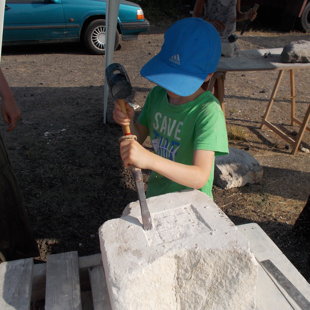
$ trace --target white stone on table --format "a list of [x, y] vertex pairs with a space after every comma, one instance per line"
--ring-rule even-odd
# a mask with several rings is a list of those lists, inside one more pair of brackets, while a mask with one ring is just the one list
[[281, 55], [281, 61], [285, 63], [310, 63], [310, 41], [304, 40], [298, 40], [300, 41], [295, 41], [291, 42], [284, 47], [282, 52]]
[[239, 232], [236, 227], [213, 201], [208, 196], [197, 190], [193, 190], [163, 195], [147, 199], [153, 222], [153, 229], [149, 231], [144, 231], [141, 224], [141, 216], [139, 202], [134, 202], [128, 205], [121, 218], [107, 221], [99, 229], [100, 244], [103, 262], [112, 309], [123, 310], [181, 309], [240, 310], [246, 310], [255, 309], [257, 266], [255, 259], [249, 248], [249, 244]]

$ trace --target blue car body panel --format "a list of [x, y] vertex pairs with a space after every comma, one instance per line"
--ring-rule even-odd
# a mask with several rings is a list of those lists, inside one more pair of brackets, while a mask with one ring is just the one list
[[[91, 20], [101, 18], [105, 18], [106, 12], [106, 0], [11, 0], [7, 0], [5, 9], [3, 39], [3, 44], [14, 43], [27, 43], [27, 41], [59, 41], [80, 40], [81, 32], [84, 26]], [[126, 1], [121, 1], [118, 19], [118, 29], [123, 36], [130, 35], [137, 35], [141, 32], [148, 30], [149, 24], [147, 20], [136, 20], [137, 10], [141, 7], [134, 3]]]
[[58, 38], [64, 38], [66, 27], [62, 6], [61, 4], [50, 4], [34, 3], [30, 5], [23, 3], [13, 3], [9, 5], [9, 10], [6, 6], [3, 39], [4, 42], [8, 41], [31, 40], [48, 40]]

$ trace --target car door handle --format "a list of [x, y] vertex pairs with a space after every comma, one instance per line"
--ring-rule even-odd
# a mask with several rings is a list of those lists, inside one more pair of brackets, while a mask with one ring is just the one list
[[12, 9], [7, 5], [5, 5], [5, 10], [7, 10]]

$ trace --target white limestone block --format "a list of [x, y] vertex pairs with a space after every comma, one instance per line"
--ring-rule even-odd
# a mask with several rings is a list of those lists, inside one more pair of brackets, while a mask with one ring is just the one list
[[246, 310], [255, 309], [257, 266], [254, 256], [250, 251], [248, 243], [240, 233], [236, 227], [208, 196], [197, 190], [193, 190], [157, 196], [147, 199], [153, 222], [153, 229], [149, 231], [144, 231], [141, 224], [141, 218], [139, 202], [134, 202], [128, 205], [121, 218], [107, 221], [99, 228], [99, 234], [102, 257], [112, 309], [123, 310], [158, 310], [189, 309], [232, 310]]

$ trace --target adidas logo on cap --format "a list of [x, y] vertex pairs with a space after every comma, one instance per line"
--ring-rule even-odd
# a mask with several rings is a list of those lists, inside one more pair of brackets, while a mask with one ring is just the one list
[[174, 54], [176, 55], [172, 55], [169, 59], [169, 61], [177, 65], [180, 65], [181, 63], [179, 54]]

